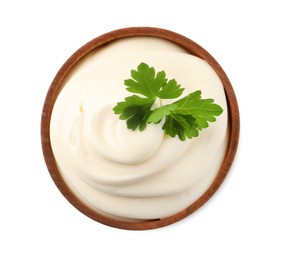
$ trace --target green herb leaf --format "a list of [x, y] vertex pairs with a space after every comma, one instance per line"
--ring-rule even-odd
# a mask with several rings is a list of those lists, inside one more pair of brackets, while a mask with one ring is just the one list
[[215, 116], [221, 115], [222, 111], [221, 107], [213, 103], [215, 101], [212, 99], [201, 99], [201, 91], [196, 91], [181, 99], [171, 104], [165, 105], [154, 110], [152, 112], [148, 119], [148, 123], [159, 123], [165, 116], [165, 122], [163, 126], [163, 129], [167, 135], [173, 137], [177, 135], [183, 142], [187, 138], [191, 139], [198, 136], [200, 130], [204, 128], [208, 127], [208, 122], [212, 122], [216, 121]]
[[167, 84], [163, 85], [161, 91], [159, 92], [158, 97], [162, 99], [171, 99], [179, 97], [182, 93], [184, 89], [179, 87], [181, 87], [181, 85], [178, 85], [175, 79], [174, 79], [167, 81]]
[[168, 81], [165, 71], [161, 71], [156, 74], [154, 68], [142, 62], [136, 69], [131, 71], [132, 78], [124, 81], [128, 91], [143, 95], [144, 97], [133, 95], [125, 98], [125, 101], [118, 103], [113, 109], [115, 114], [120, 114], [119, 118], [126, 121], [128, 128], [134, 130], [138, 128], [141, 132], [145, 129], [148, 123], [153, 123], [157, 124], [164, 120], [162, 128], [166, 134], [172, 137], [178, 136], [183, 142], [186, 138], [190, 139], [199, 135], [199, 131], [209, 126], [209, 122], [215, 122], [217, 117], [224, 111], [219, 105], [215, 104], [213, 99], [201, 99], [201, 91], [196, 91], [172, 103], [152, 109], [152, 107], [157, 98], [161, 99], [173, 99], [179, 97], [182, 93], [184, 89], [173, 79]]
[[183, 141], [187, 138], [192, 139], [193, 137], [197, 137], [199, 133], [197, 127], [196, 119], [191, 115], [179, 115], [175, 113], [172, 113], [167, 116], [164, 124], [162, 128], [168, 136], [175, 137], [177, 134], [181, 141]]
[[201, 91], [195, 91], [187, 96], [175, 102], [175, 103], [178, 107], [174, 112], [180, 115], [192, 115], [196, 120], [196, 122], [198, 126], [198, 130], [203, 130], [201, 129], [206, 128], [209, 126], [208, 122], [215, 122], [216, 120], [215, 116], [219, 116], [223, 111], [223, 110], [219, 105], [215, 104], [213, 99], [202, 99], [201, 96]]
[[119, 118], [122, 120], [127, 120], [127, 125], [128, 129], [136, 130], [138, 127], [140, 131], [143, 131], [145, 128], [147, 124], [148, 117], [150, 116], [151, 112], [151, 107], [155, 101], [155, 99], [143, 98], [142, 98], [138, 96], [135, 95], [125, 98], [125, 101], [122, 102], [118, 102], [116, 106], [113, 109], [114, 113], [116, 114], [120, 114]]
[[151, 67], [144, 63], [141, 63], [137, 68], [137, 70], [132, 70], [131, 73], [132, 79], [128, 79], [123, 82], [127, 86], [127, 90], [133, 93], [141, 94], [149, 98], [156, 98], [158, 97], [164, 99], [169, 99], [179, 97], [182, 93], [184, 89], [180, 87], [174, 79], [169, 81], [167, 80], [166, 75], [167, 74], [163, 71], [158, 72], [155, 76], [155, 68]]
[[148, 123], [153, 123], [158, 124], [162, 119], [163, 118], [167, 115], [171, 114], [171, 112], [177, 108], [177, 105], [175, 104], [169, 104], [157, 108], [153, 110], [148, 119]]

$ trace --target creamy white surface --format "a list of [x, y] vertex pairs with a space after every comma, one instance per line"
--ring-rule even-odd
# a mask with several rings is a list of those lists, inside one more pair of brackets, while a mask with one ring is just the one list
[[[186, 53], [179, 47], [165, 41], [152, 38], [139, 37], [130, 39], [119, 41], [89, 56], [75, 71], [63, 88], [55, 104], [51, 120], [51, 144], [58, 166], [63, 177], [75, 194], [89, 206], [107, 214], [123, 218], [142, 219], [154, 219], [161, 218], [174, 214], [190, 205], [205, 192], [214, 179], [224, 158], [227, 145], [227, 108], [225, 96], [221, 81], [211, 67], [204, 61]], [[125, 89], [123, 83], [124, 79], [130, 78], [130, 70], [137, 67], [140, 62], [145, 62], [154, 67], [156, 71], [165, 70], [168, 78], [175, 78], [185, 89], [183, 96], [200, 88], [203, 98], [214, 98], [216, 103], [220, 104], [224, 110], [223, 114], [196, 138], [183, 142], [176, 138], [164, 138], [163, 131], [160, 125], [149, 125], [146, 130], [142, 132], [128, 130], [125, 121], [119, 120], [112, 110], [116, 103], [131, 95]]]

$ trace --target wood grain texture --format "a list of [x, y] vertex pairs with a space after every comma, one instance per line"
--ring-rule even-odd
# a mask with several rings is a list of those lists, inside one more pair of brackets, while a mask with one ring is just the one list
[[[94, 39], [87, 43], [75, 52], [63, 65], [55, 77], [48, 91], [43, 108], [41, 122], [41, 140], [43, 153], [47, 167], [54, 182], [60, 191], [71, 204], [85, 215], [103, 224], [117, 228], [132, 230], [145, 230], [163, 227], [179, 221], [193, 213], [210, 199], [220, 186], [228, 173], [235, 157], [239, 140], [240, 122], [238, 105], [234, 91], [230, 82], [226, 74], [216, 60], [205, 50], [195, 42], [177, 33], [163, 29], [148, 27], [131, 27], [117, 30], [104, 34]], [[162, 38], [172, 42], [184, 48], [190, 53], [207, 61], [214, 69], [222, 81], [227, 99], [229, 112], [230, 137], [228, 150], [217, 176], [209, 188], [200, 198], [187, 208], [176, 214], [166, 218], [152, 221], [133, 223], [118, 221], [104, 216], [96, 212], [91, 209], [78, 199], [65, 183], [57, 167], [51, 145], [50, 140], [50, 120], [53, 107], [60, 92], [63, 87], [63, 82], [70, 74], [75, 65], [90, 53], [100, 47], [119, 39], [136, 36], [142, 36]]]

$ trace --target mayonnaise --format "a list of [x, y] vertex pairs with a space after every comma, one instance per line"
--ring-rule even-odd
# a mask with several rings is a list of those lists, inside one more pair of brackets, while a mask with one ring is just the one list
[[[148, 37], [132, 37], [124, 40], [120, 40], [89, 55], [73, 72], [58, 97], [53, 109], [50, 128], [51, 143], [58, 167], [63, 178], [72, 191], [86, 204], [94, 210], [111, 217], [130, 221], [141, 220], [160, 219], [179, 212], [193, 203], [206, 191], [216, 176], [224, 158], [228, 143], [227, 128], [227, 105], [224, 91], [221, 81], [210, 65], [203, 60], [191, 55], [176, 45], [164, 40]], [[156, 71], [165, 70], [169, 79], [175, 78], [185, 89], [182, 97], [196, 90], [202, 90], [202, 98], [213, 98], [224, 110], [215, 123], [210, 123], [210, 127], [200, 132], [199, 137], [182, 142], [177, 138], [172, 138], [165, 136], [160, 124], [150, 124], [143, 132], [127, 130], [126, 122], [118, 118], [112, 110], [116, 103], [131, 95], [125, 88], [122, 81], [129, 78], [131, 69], [135, 69], [142, 61], [154, 67]], [[166, 103], [172, 102], [166, 99]]]

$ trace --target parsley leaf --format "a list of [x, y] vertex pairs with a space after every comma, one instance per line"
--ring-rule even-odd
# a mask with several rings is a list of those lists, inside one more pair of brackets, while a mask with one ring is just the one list
[[148, 119], [148, 123], [159, 123], [165, 116], [165, 122], [162, 128], [166, 134], [172, 137], [179, 136], [180, 140], [184, 141], [186, 137], [190, 139], [199, 135], [199, 131], [209, 126], [208, 122], [212, 122], [216, 121], [215, 115], [216, 116], [220, 115], [223, 111], [221, 107], [213, 103], [215, 101], [212, 99], [201, 99], [201, 91], [196, 91], [183, 98], [171, 104], [165, 105], [160, 107], [153, 110]]
[[171, 99], [179, 97], [182, 93], [184, 89], [179, 87], [181, 87], [181, 85], [178, 85], [175, 79], [174, 79], [167, 81], [167, 84], [163, 85], [161, 91], [159, 92], [158, 97], [162, 99]]
[[199, 133], [197, 127], [196, 119], [191, 115], [179, 115], [175, 113], [172, 113], [167, 116], [164, 124], [162, 128], [168, 136], [175, 137], [177, 134], [182, 142], [183, 141], [187, 138], [192, 139], [193, 137], [197, 137]]
[[174, 79], [168, 81], [166, 77], [166, 73], [164, 71], [160, 71], [156, 75], [154, 67], [149, 67], [146, 63], [141, 63], [137, 68], [137, 70], [132, 70], [131, 73], [132, 79], [128, 79], [123, 82], [128, 87], [126, 88], [129, 92], [141, 94], [149, 98], [156, 98], [158, 97], [164, 99], [169, 99], [179, 97], [182, 93], [184, 89], [180, 87]]
[[136, 70], [131, 71], [132, 78], [124, 81], [127, 90], [133, 93], [140, 94], [143, 96], [133, 95], [125, 98], [125, 101], [119, 102], [113, 109], [115, 114], [120, 114], [119, 118], [126, 121], [128, 129], [136, 130], [138, 128], [141, 132], [146, 128], [147, 124], [152, 123], [158, 124], [164, 119], [162, 128], [166, 134], [172, 137], [178, 136], [183, 142], [186, 138], [191, 139], [199, 135], [199, 131], [209, 126], [209, 122], [215, 122], [217, 117], [224, 111], [219, 105], [215, 104], [213, 99], [201, 99], [201, 91], [196, 91], [170, 104], [165, 105], [152, 109], [157, 98], [161, 99], [171, 99], [179, 97], [182, 93], [184, 89], [177, 83], [175, 79], [168, 80], [164, 71], [156, 73], [154, 68], [144, 63], [140, 63]]
[[121, 102], [118, 102], [116, 106], [113, 109], [115, 113], [116, 114], [120, 114], [119, 118], [122, 120], [127, 120], [127, 125], [128, 129], [136, 130], [138, 127], [140, 131], [143, 131], [145, 128], [147, 124], [148, 117], [150, 116], [151, 112], [151, 107], [155, 101], [155, 99], [143, 98], [142, 98], [138, 96], [135, 95], [125, 98], [125, 101]]
[[216, 120], [215, 116], [219, 116], [223, 111], [223, 110], [219, 105], [215, 104], [213, 99], [202, 99], [201, 96], [201, 91], [196, 91], [181, 99], [174, 103], [178, 106], [178, 107], [175, 112], [176, 113], [182, 115], [191, 115], [196, 118], [196, 122], [198, 125], [198, 129], [201, 130], [208, 127], [209, 126], [208, 122], [215, 122]]
[[159, 107], [153, 110], [153, 111], [150, 115], [148, 119], [148, 123], [153, 123], [158, 124], [162, 119], [164, 117], [170, 114], [171, 114], [171, 112], [177, 108], [177, 105], [173, 103], [174, 104], [170, 104]]

